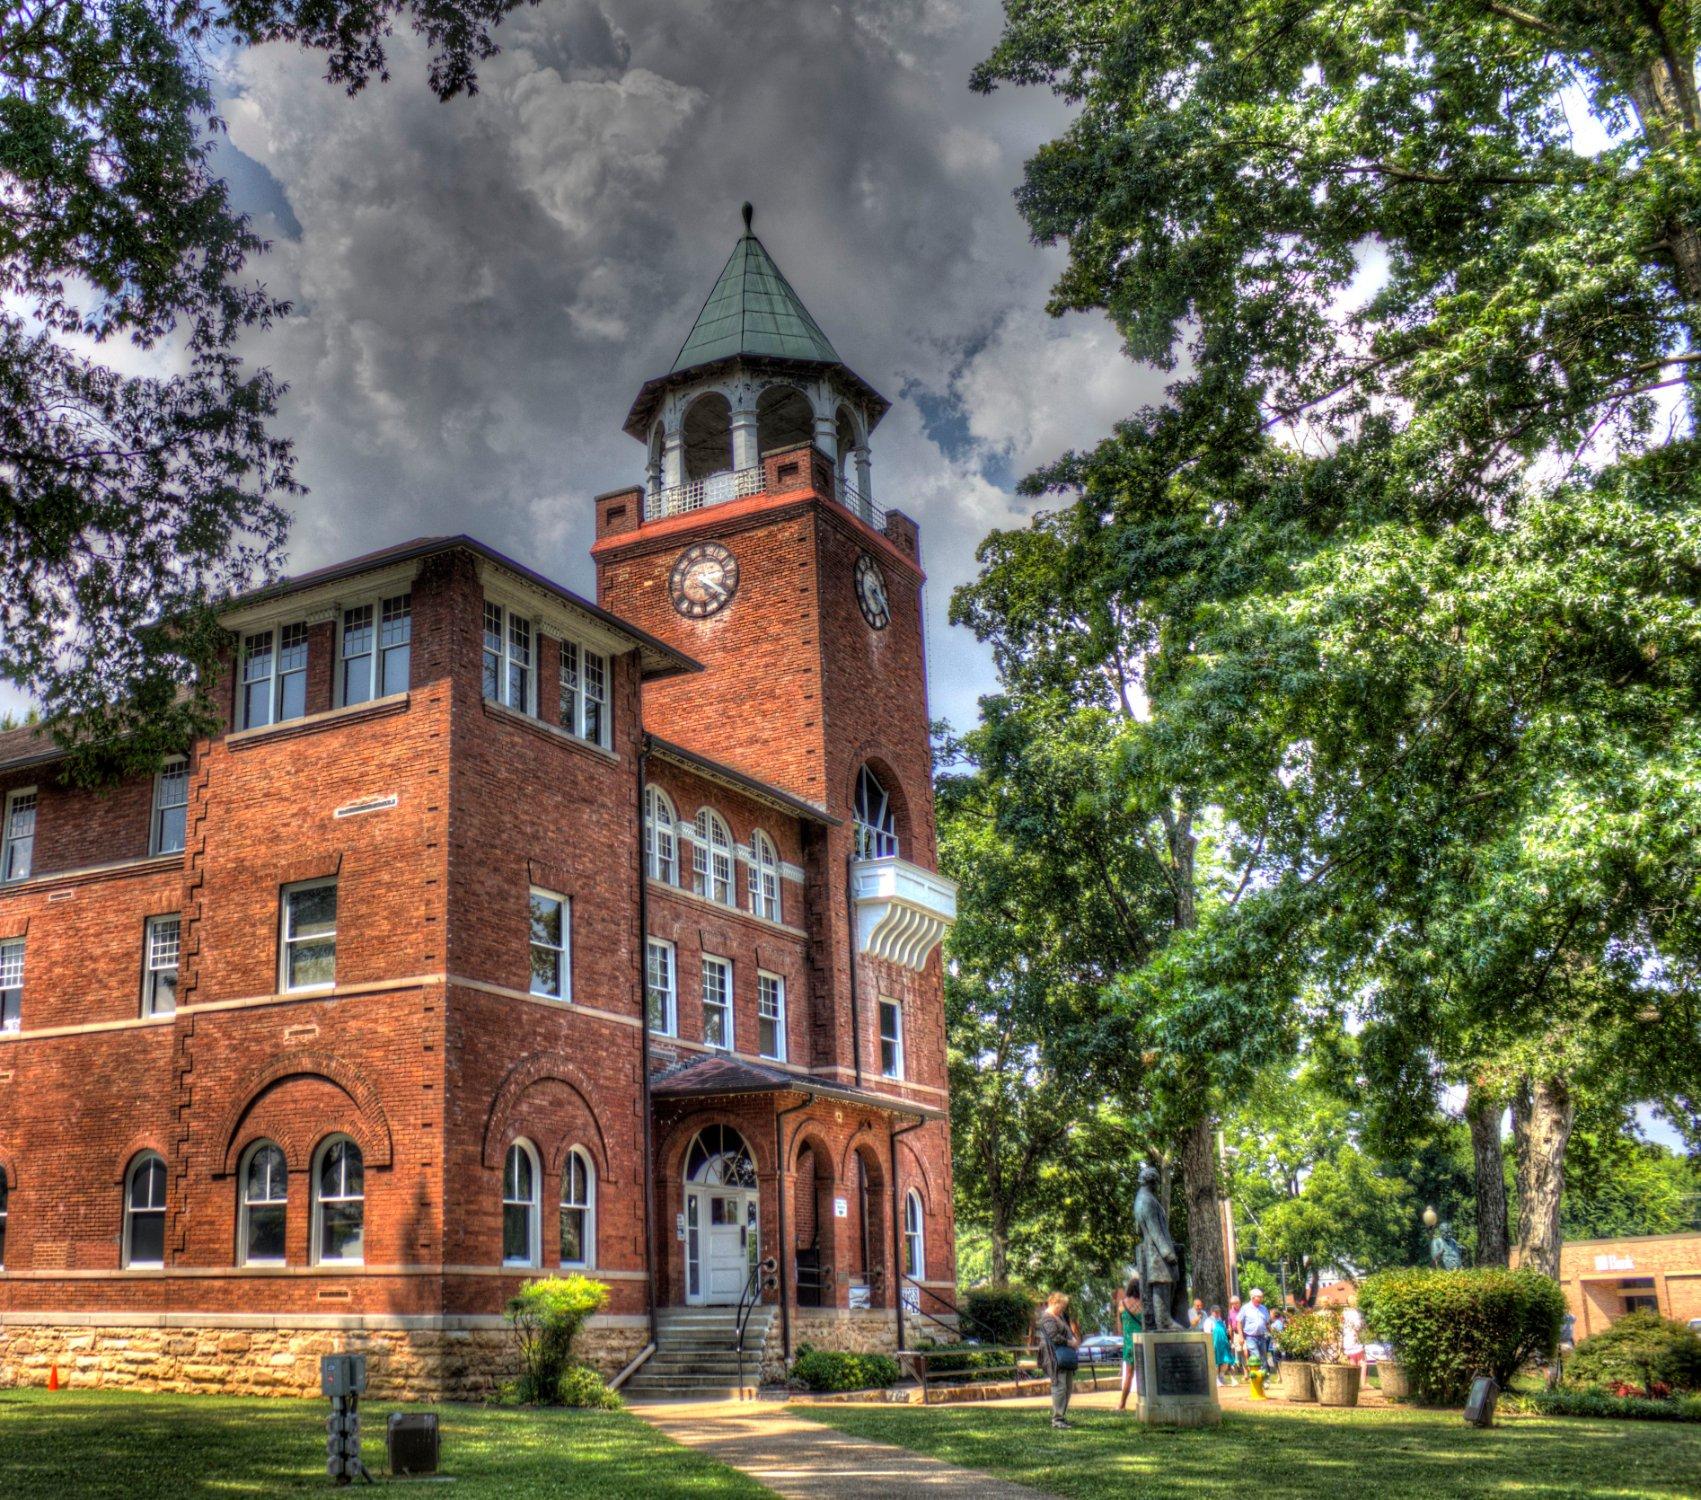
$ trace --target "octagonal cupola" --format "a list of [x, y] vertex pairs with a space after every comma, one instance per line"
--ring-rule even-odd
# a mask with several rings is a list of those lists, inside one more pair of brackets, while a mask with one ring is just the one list
[[648, 520], [754, 494], [763, 487], [763, 454], [809, 442], [832, 462], [839, 502], [870, 520], [874, 514], [869, 435], [891, 404], [847, 367], [753, 230], [753, 207], [743, 204], [744, 228], [668, 374], [644, 383], [626, 419], [625, 430], [648, 447], [645, 512]]

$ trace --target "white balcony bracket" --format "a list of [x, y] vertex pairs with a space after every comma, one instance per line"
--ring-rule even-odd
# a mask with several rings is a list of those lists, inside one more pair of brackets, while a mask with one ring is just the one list
[[956, 919], [956, 885], [952, 881], [896, 857], [856, 861], [851, 868], [859, 951], [920, 971]]

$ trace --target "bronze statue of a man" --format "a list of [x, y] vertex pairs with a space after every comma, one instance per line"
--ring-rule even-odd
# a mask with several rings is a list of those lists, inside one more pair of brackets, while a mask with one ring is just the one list
[[1134, 1205], [1135, 1225], [1140, 1237], [1136, 1253], [1136, 1269], [1141, 1284], [1142, 1306], [1146, 1314], [1146, 1327], [1155, 1331], [1174, 1331], [1177, 1327], [1172, 1310], [1173, 1286], [1178, 1275], [1179, 1259], [1169, 1232], [1166, 1210], [1152, 1187], [1160, 1179], [1156, 1168], [1148, 1164], [1141, 1167]]

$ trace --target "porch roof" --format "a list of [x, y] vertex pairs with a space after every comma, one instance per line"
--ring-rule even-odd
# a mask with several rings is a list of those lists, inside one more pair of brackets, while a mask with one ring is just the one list
[[798, 1092], [920, 1118], [943, 1118], [942, 1110], [887, 1094], [837, 1084], [812, 1076], [760, 1065], [724, 1055], [709, 1055], [686, 1062], [657, 1076], [650, 1088], [652, 1098], [693, 1098], [706, 1096]]

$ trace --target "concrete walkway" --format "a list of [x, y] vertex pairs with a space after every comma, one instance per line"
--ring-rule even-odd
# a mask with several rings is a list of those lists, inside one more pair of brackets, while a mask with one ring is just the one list
[[628, 1409], [670, 1438], [740, 1470], [781, 1496], [812, 1500], [864, 1500], [870, 1497], [975, 1497], [979, 1500], [1044, 1500], [1040, 1492], [900, 1448], [852, 1436], [787, 1413], [777, 1401], [631, 1402]]

